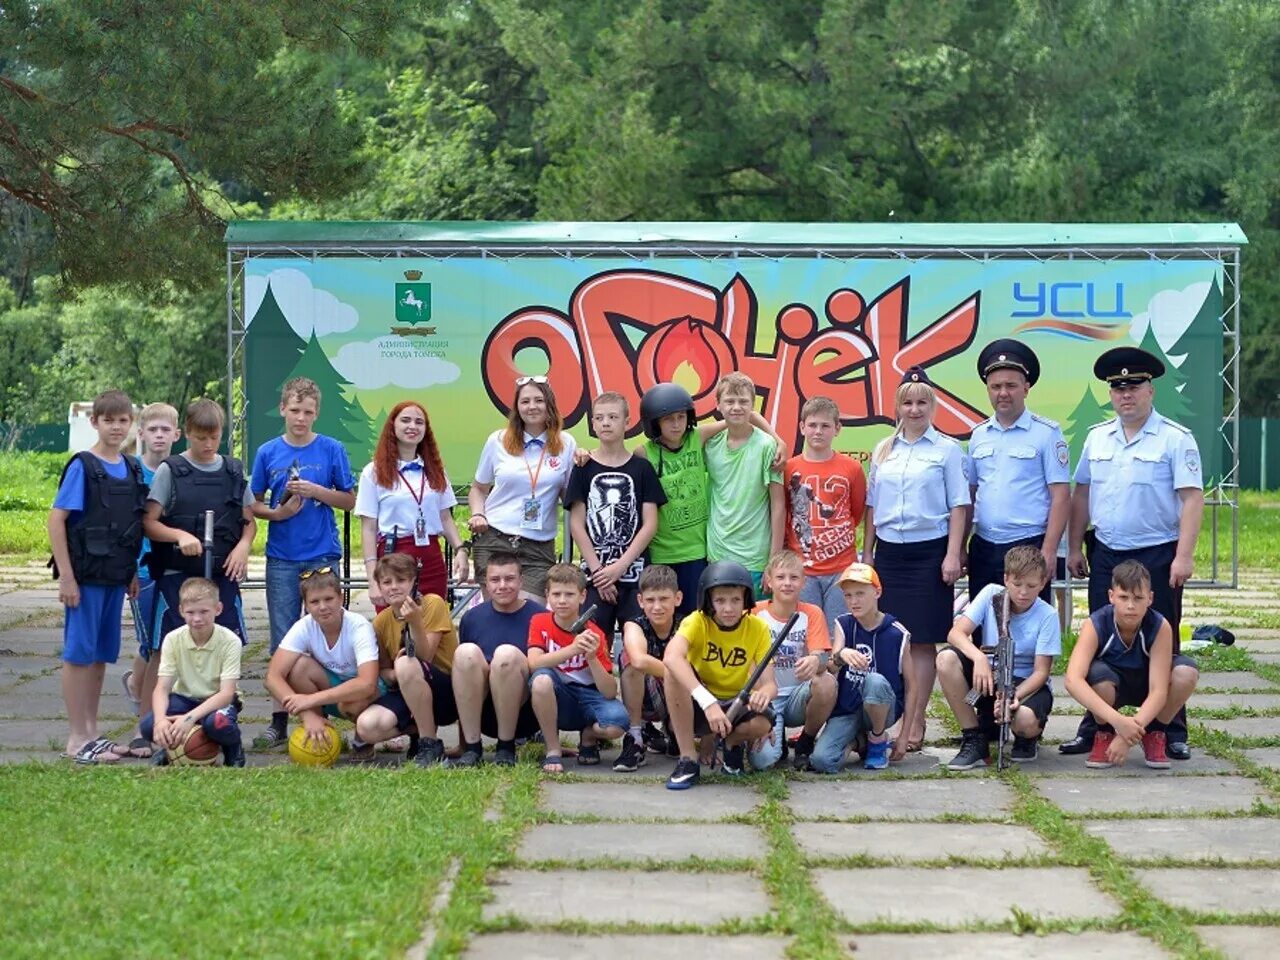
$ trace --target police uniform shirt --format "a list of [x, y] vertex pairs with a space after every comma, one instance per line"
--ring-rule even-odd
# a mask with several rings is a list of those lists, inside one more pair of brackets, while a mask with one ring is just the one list
[[976, 485], [974, 525], [977, 534], [990, 543], [1001, 544], [1043, 535], [1047, 526], [1051, 499], [1049, 485], [1069, 483], [1068, 447], [1056, 422], [1024, 410], [1015, 423], [1005, 429], [994, 416], [975, 427], [966, 456], [966, 473], [971, 484]]
[[910, 442], [900, 435], [892, 437], [890, 451], [879, 464], [873, 456], [866, 503], [874, 510], [874, 521], [877, 539], [898, 543], [917, 542], [939, 538], [948, 535], [950, 509], [970, 504], [969, 487], [963, 468], [964, 454], [959, 444], [930, 426], [916, 441]]
[[1182, 505], [1178, 490], [1203, 488], [1198, 444], [1187, 428], [1166, 419], [1154, 410], [1131, 442], [1126, 439], [1118, 416], [1094, 427], [1088, 433], [1074, 479], [1077, 484], [1089, 484], [1089, 515], [1099, 540], [1112, 550], [1134, 550], [1177, 541]]

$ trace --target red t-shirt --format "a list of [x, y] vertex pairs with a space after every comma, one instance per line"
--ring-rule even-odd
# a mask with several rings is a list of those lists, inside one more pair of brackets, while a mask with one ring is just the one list
[[[530, 621], [528, 640], [529, 649], [538, 649], [549, 654], [573, 644], [575, 636], [559, 626], [550, 610], [536, 614]], [[556, 665], [563, 675], [565, 680], [583, 685], [594, 686], [595, 682], [585, 655], [576, 655]], [[585, 629], [597, 637], [596, 658], [605, 671], [612, 672], [612, 664], [609, 653], [608, 643], [601, 629], [593, 622], [588, 622]]]
[[840, 572], [856, 559], [856, 529], [864, 513], [866, 498], [866, 480], [861, 464], [845, 454], [836, 453], [827, 461], [808, 461], [802, 454], [788, 459], [784, 471], [784, 488], [787, 502], [786, 547], [803, 556], [806, 573], [823, 575]]

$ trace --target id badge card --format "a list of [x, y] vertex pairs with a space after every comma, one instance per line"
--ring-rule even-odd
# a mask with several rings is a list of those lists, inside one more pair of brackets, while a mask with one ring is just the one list
[[424, 517], [420, 514], [416, 520], [414, 527], [414, 542], [416, 546], [421, 547], [426, 546], [429, 541]]
[[532, 496], [523, 500], [521, 527], [526, 528], [535, 528], [539, 526], [540, 506], [538, 500]]

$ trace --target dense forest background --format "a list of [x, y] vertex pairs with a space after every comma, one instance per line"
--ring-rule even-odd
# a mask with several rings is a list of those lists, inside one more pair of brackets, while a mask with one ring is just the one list
[[1244, 229], [1244, 415], [1280, 415], [1280, 5], [1268, 0], [619, 0], [208, 0], [43, 0], [0, 7], [0, 422], [64, 421], [67, 403], [111, 383], [149, 400], [225, 394], [225, 272], [220, 236], [232, 218], [868, 221], [1238, 221]]

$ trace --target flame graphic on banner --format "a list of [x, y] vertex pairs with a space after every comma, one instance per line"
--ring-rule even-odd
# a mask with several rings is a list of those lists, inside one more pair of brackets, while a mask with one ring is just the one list
[[638, 368], [646, 373], [651, 371], [654, 383], [674, 381], [680, 371], [684, 370], [685, 386], [695, 398], [713, 390], [725, 368], [713, 342], [723, 347], [723, 338], [706, 324], [686, 316], [660, 328], [647, 336], [641, 346], [638, 357]]

